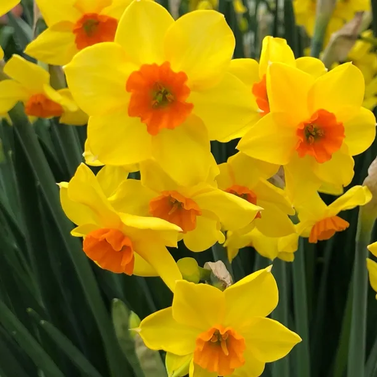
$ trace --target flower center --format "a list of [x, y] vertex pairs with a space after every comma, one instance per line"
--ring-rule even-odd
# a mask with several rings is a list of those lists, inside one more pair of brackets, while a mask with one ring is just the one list
[[257, 104], [261, 112], [262, 117], [270, 112], [269, 101], [267, 91], [266, 80], [266, 76], [265, 74], [260, 82], [254, 84], [252, 88], [252, 92], [256, 99]]
[[331, 160], [332, 154], [339, 150], [345, 137], [343, 124], [337, 121], [335, 115], [321, 108], [320, 110], [316, 111], [309, 120], [300, 124], [297, 129], [296, 134], [298, 138], [296, 149], [300, 157], [303, 157], [308, 154], [313, 156], [317, 162], [322, 163]]
[[33, 116], [37, 117], [44, 118], [58, 117], [62, 115], [64, 111], [61, 105], [53, 101], [48, 98], [43, 94], [36, 94], [31, 96], [25, 104], [25, 113], [29, 116]]
[[[238, 185], [234, 185], [225, 190], [225, 191], [229, 193], [233, 194], [255, 205], [257, 205], [257, 195], [252, 191], [246, 187]], [[261, 212], [257, 212], [259, 213], [256, 216], [256, 218], [261, 218]]]
[[321, 220], [314, 225], [311, 231], [309, 238], [309, 243], [317, 243], [318, 241], [327, 240], [329, 239], [337, 232], [343, 231], [349, 227], [349, 223], [341, 218], [337, 216], [334, 216]]
[[114, 40], [115, 35], [118, 24], [118, 21], [114, 18], [105, 15], [101, 15], [94, 13], [88, 13], [83, 16], [76, 24], [73, 30], [73, 32], [76, 36], [75, 40], [77, 48], [80, 50], [98, 43], [103, 42], [110, 42]]
[[149, 204], [149, 210], [151, 215], [165, 220], [178, 226], [182, 229], [184, 233], [194, 230], [196, 227], [196, 217], [201, 215], [201, 211], [198, 205], [191, 198], [187, 198], [175, 191], [163, 191], [161, 195], [151, 200]]
[[111, 229], [103, 228], [90, 232], [85, 238], [83, 244], [83, 249], [87, 256], [98, 264], [102, 268], [117, 273], [124, 273], [128, 275], [132, 275], [134, 268], [134, 252], [131, 240], [118, 229]]
[[191, 113], [194, 105], [186, 102], [191, 90], [186, 84], [187, 80], [187, 75], [183, 72], [176, 73], [171, 70], [169, 62], [165, 62], [161, 65], [153, 64], [143, 64], [138, 71], [134, 71], [129, 77], [126, 84], [126, 89], [131, 95], [128, 111], [129, 117], [139, 117], [141, 121], [147, 126], [147, 131], [152, 135], [156, 135], [163, 129], [173, 129], [182, 124]]
[[218, 375], [225, 376], [232, 374], [236, 368], [240, 367], [246, 362], [243, 356], [246, 346], [244, 338], [231, 328], [225, 328], [222, 326], [216, 326], [200, 334], [196, 340], [196, 347], [194, 353], [194, 363], [207, 370], [210, 372], [216, 372]]

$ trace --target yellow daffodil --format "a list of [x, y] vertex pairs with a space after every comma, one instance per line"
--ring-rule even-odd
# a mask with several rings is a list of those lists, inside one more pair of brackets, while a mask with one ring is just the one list
[[[376, 293], [377, 291], [377, 263], [373, 260], [369, 258], [368, 257], [366, 261], [367, 263], [367, 267], [369, 275], [369, 279], [371, 286]], [[375, 256], [377, 257], [377, 242], [374, 242], [368, 246], [368, 250]], [[377, 293], [376, 295], [376, 300], [377, 298]]]
[[129, 179], [122, 184], [116, 194], [110, 198], [111, 203], [118, 211], [143, 216], [152, 216], [161, 218], [179, 226], [183, 231], [181, 237], [189, 250], [196, 252], [204, 251], [218, 242], [223, 243], [225, 239], [221, 229], [230, 230], [238, 229], [249, 225], [257, 215], [263, 209], [236, 196], [223, 191], [206, 182], [202, 182], [192, 186], [180, 186], [175, 182], [154, 163], [152, 161], [140, 163], [141, 181]]
[[298, 239], [299, 237], [295, 229], [291, 234], [281, 237], [270, 237], [263, 234], [256, 227], [250, 231], [243, 233], [235, 231], [227, 232], [226, 240], [224, 246], [227, 250], [228, 258], [230, 262], [237, 256], [240, 249], [251, 245], [260, 255], [271, 260], [277, 258], [291, 263], [294, 259], [294, 252], [296, 252], [298, 248]]
[[92, 46], [79, 53], [65, 69], [69, 86], [77, 102], [89, 115], [88, 136], [92, 152], [105, 164], [120, 165], [139, 162], [154, 157], [175, 180], [184, 185], [193, 183], [187, 182], [188, 170], [196, 173], [195, 180], [204, 180], [213, 160], [210, 155], [208, 138], [223, 140], [250, 121], [253, 106], [247, 99], [248, 89], [238, 78], [227, 72], [235, 45], [234, 37], [222, 14], [214, 11], [196, 11], [189, 13], [174, 21], [166, 9], [154, 2], [142, 0], [133, 2], [126, 10], [119, 24], [114, 43], [104, 43]]
[[50, 77], [49, 73], [39, 66], [28, 61], [17, 55], [15, 55], [5, 64], [3, 72], [11, 78], [0, 82], [0, 113], [8, 113], [19, 101], [24, 103], [26, 115], [33, 121], [38, 118], [47, 118], [60, 117], [60, 122], [74, 125], [84, 125], [87, 121], [87, 116], [81, 111], [73, 100], [68, 88], [57, 91], [50, 86]]
[[37, 0], [37, 4], [46, 23], [48, 28], [26, 47], [25, 53], [43, 62], [54, 65], [64, 65], [70, 62], [74, 55], [89, 46], [103, 42], [112, 42], [114, 39], [119, 20], [124, 11], [132, 0]]
[[295, 60], [294, 54], [292, 50], [284, 39], [268, 36], [263, 39], [262, 45], [262, 49], [259, 63], [252, 59], [235, 59], [231, 61], [229, 71], [236, 76], [247, 85], [250, 91], [249, 97], [254, 106], [259, 109], [257, 114], [254, 111], [251, 121], [242, 129], [232, 136], [234, 138], [243, 136], [256, 121], [270, 112], [270, 106], [267, 91], [267, 76], [268, 66], [272, 63], [277, 62], [284, 63], [302, 70], [316, 77], [323, 75], [327, 71], [324, 65], [320, 60], [309, 57], [303, 57]]
[[0, 5], [0, 16], [1, 16], [8, 12], [18, 4], [20, 3], [20, 0], [1, 0]]
[[[302, 182], [302, 177], [297, 171], [305, 171], [306, 177], [313, 176], [319, 183], [324, 182], [335, 186], [348, 185], [352, 180], [354, 162], [352, 156], [359, 154], [366, 150], [374, 140], [376, 120], [372, 112], [362, 107], [364, 95], [364, 79], [359, 69], [350, 63], [343, 64], [317, 78], [289, 65], [273, 62], [268, 68], [267, 81], [267, 89], [271, 112], [254, 125], [239, 143], [238, 149], [250, 156], [267, 162], [284, 165], [285, 173], [293, 180]], [[301, 186], [301, 191], [305, 192], [305, 186]]]
[[[278, 291], [275, 280], [270, 271], [270, 267], [256, 272], [222, 291], [210, 285], [190, 283], [182, 280], [177, 282], [172, 307], [161, 310], [149, 316], [142, 321], [139, 328], [140, 334], [146, 345], [153, 350], [163, 350], [178, 356], [186, 356], [190, 355], [192, 359], [189, 372], [189, 377], [215, 377], [219, 376], [248, 377], [257, 377], [262, 374], [266, 363], [275, 361], [287, 355], [295, 345], [301, 341], [300, 337], [276, 321], [265, 317], [269, 315], [278, 304]], [[187, 358], [183, 357], [182, 364], [187, 363]]]
[[114, 188], [118, 186], [120, 181], [127, 177], [127, 171], [121, 172], [119, 168], [115, 175], [114, 170], [104, 172], [96, 177], [87, 166], [82, 163], [69, 183], [65, 182], [60, 184], [60, 198], [63, 209], [69, 219], [78, 226], [72, 230], [72, 235], [78, 237], [84, 237], [83, 249], [87, 256], [94, 261], [101, 267], [116, 273], [133, 274], [143, 276], [160, 276], [172, 290], [176, 280], [181, 279], [181, 275], [177, 266], [166, 246], [176, 247], [177, 243], [178, 233], [181, 229], [177, 226], [157, 218], [136, 216], [115, 211], [107, 199], [111, 195]]
[[372, 195], [367, 186], [354, 186], [344, 194], [328, 206], [322, 200], [319, 195], [308, 196], [306, 201], [304, 201], [295, 209], [297, 209], [300, 222], [297, 226], [297, 230], [300, 235], [304, 237], [309, 237], [309, 243], [316, 243], [320, 241], [329, 239], [337, 232], [343, 231], [349, 227], [349, 223], [338, 216], [339, 212], [347, 210], [364, 205], [371, 200]]

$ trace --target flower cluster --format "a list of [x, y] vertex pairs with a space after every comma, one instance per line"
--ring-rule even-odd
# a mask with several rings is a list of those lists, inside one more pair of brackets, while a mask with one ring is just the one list
[[[47, 70], [16, 55], [5, 62], [4, 73], [10, 78], [0, 82], [0, 115], [8, 112], [20, 101], [30, 119], [58, 117], [62, 123], [74, 125], [89, 124], [85, 155], [87, 165], [81, 163], [71, 181], [59, 183], [62, 208], [75, 225], [71, 235], [83, 238], [83, 252], [101, 268], [128, 275], [159, 276], [174, 293], [173, 307], [155, 313], [141, 322], [139, 333], [149, 348], [167, 351], [167, 369], [180, 365], [183, 375], [189, 373], [191, 377], [242, 376], [261, 376], [265, 363], [283, 358], [301, 338], [277, 322], [266, 318], [278, 303], [278, 290], [270, 267], [253, 273], [223, 291], [207, 284], [195, 284], [182, 280], [181, 272], [167, 247], [176, 247], [181, 240], [191, 252], [202, 252], [218, 243], [226, 247], [230, 263], [244, 246], [253, 246], [263, 257], [293, 261], [300, 235], [313, 243], [327, 239], [350, 226], [338, 213], [370, 202], [371, 194], [366, 186], [355, 186], [343, 193], [354, 176], [354, 156], [364, 152], [374, 140], [376, 120], [372, 112], [363, 106], [365, 87], [363, 75], [356, 65], [345, 62], [329, 72], [320, 60], [308, 57], [296, 58], [284, 39], [268, 37], [264, 38], [260, 60], [233, 58], [235, 39], [222, 14], [212, 10], [196, 10], [174, 20], [165, 8], [150, 0], [36, 0], [48, 28], [26, 47], [25, 53], [43, 63], [64, 66], [68, 88], [53, 90]], [[237, 139], [237, 152], [224, 163], [217, 164], [211, 152], [211, 142], [224, 143]], [[340, 196], [328, 206], [321, 197], [321, 192]], [[96, 176], [88, 165], [101, 166]]]

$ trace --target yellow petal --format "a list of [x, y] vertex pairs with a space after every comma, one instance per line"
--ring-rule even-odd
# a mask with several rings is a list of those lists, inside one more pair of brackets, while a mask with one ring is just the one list
[[132, 2], [132, 0], [113, 0], [111, 4], [107, 7], [102, 10], [101, 13], [102, 14], [115, 18], [119, 20], [123, 14], [125, 10]]
[[134, 267], [133, 274], [138, 276], [149, 277], [154, 277], [158, 276], [158, 274], [155, 269], [138, 254], [134, 253], [135, 262]]
[[215, 325], [223, 322], [225, 306], [225, 297], [223, 292], [212, 286], [204, 284], [196, 284], [181, 280], [176, 282], [175, 293], [172, 306], [174, 319], [181, 324], [187, 326], [200, 330], [200, 332], [208, 330]]
[[[233, 327], [242, 333], [248, 326], [252, 317], [264, 317], [268, 315], [274, 310], [278, 303], [278, 289], [274, 278], [269, 267], [255, 272], [229, 287], [224, 291], [226, 303], [226, 311], [224, 325]], [[247, 300], [243, 299], [248, 296]]]
[[267, 78], [267, 90], [271, 112], [279, 112], [286, 113], [290, 124], [295, 127], [296, 127], [302, 122], [310, 118], [311, 115], [308, 108], [308, 94], [315, 81], [314, 77], [292, 66], [280, 63], [273, 63], [269, 68]]
[[[75, 126], [79, 126], [84, 125], [88, 123], [88, 115], [78, 108], [76, 104], [74, 103], [72, 95], [69, 89], [68, 88], [57, 91], [59, 92], [57, 93], [63, 97], [62, 102], [63, 107], [65, 111], [61, 117], [60, 116], [59, 122], [62, 123]], [[66, 105], [68, 100], [70, 102], [70, 106], [74, 105], [77, 109], [72, 111], [72, 110], [67, 109]]]
[[259, 120], [240, 141], [237, 146], [237, 149], [249, 156], [269, 163], [285, 165], [289, 162], [295, 150], [297, 140], [294, 127], [287, 126], [287, 118], [278, 114], [269, 113]]
[[89, 115], [104, 115], [117, 110], [121, 110], [126, 114], [130, 95], [125, 88], [126, 83], [129, 73], [136, 68], [128, 63], [126, 53], [120, 45], [112, 42], [103, 42], [87, 48], [77, 54], [71, 62], [65, 68], [68, 85], [74, 98], [80, 107]]
[[196, 364], [192, 361], [190, 365], [189, 372], [189, 377], [218, 377], [218, 374], [215, 372], [210, 372], [207, 370], [202, 368], [198, 365]]
[[[261, 81], [261, 77], [259, 75], [259, 65], [257, 61], [253, 59], [245, 58], [240, 59], [233, 59], [230, 64], [228, 71], [241, 80], [245, 84], [250, 88], [257, 82]], [[254, 97], [251, 92], [251, 97]]]
[[255, 358], [255, 356], [252, 351], [247, 348], [244, 352], [245, 364], [241, 367], [236, 369], [232, 375], [232, 377], [249, 377], [253, 376], [258, 377], [262, 375], [265, 368], [265, 363]]
[[[374, 261], [368, 258], [366, 261], [367, 263], [367, 267], [369, 275], [369, 279], [371, 286], [376, 293], [377, 291], [377, 263]], [[376, 300], [377, 298], [377, 293], [376, 295]]]
[[50, 26], [59, 22], [64, 21], [76, 22], [81, 16], [81, 12], [73, 6], [76, 0], [59, 0], [52, 2], [49, 0], [37, 0], [38, 7], [47, 25]]
[[285, 39], [270, 37], [272, 36], [268, 36], [263, 39], [261, 55], [259, 69], [259, 74], [260, 78], [267, 74], [268, 66], [272, 63], [278, 62], [293, 66], [295, 66], [295, 60], [294, 55], [291, 49], [288, 45]]
[[161, 167], [156, 161], [152, 160], [146, 160], [148, 161], [143, 161], [140, 165], [141, 181], [144, 186], [158, 193], [168, 190], [177, 190], [179, 186], [177, 184]]
[[146, 0], [132, 2], [130, 6], [125, 11], [120, 21], [115, 38], [115, 42], [119, 43], [125, 50], [134, 63], [139, 64], [148, 64], [155, 63], [160, 64], [169, 59], [164, 56], [164, 38], [170, 26], [174, 24], [174, 20], [166, 9], [157, 3]]
[[351, 63], [346, 63], [341, 65], [340, 65], [317, 79], [311, 91], [309, 96], [311, 107], [311, 111], [313, 112], [319, 109], [325, 109], [335, 114], [346, 107], [355, 107], [356, 111], [363, 104], [365, 85], [364, 78], [360, 70]]
[[210, 165], [214, 162], [210, 152], [210, 143], [208, 137], [207, 131], [202, 121], [195, 117], [191, 116], [181, 125], [173, 130], [167, 129], [161, 130], [157, 135], [152, 137], [152, 155], [162, 168], [178, 183], [183, 186], [193, 185], [206, 180], [210, 169]]
[[141, 123], [138, 118], [131, 118], [127, 116], [124, 111], [101, 116], [93, 116], [89, 118], [88, 129], [88, 138], [92, 153], [102, 162], [106, 164], [117, 165], [124, 165], [137, 163], [151, 157], [151, 136], [147, 131], [145, 125]]
[[0, 5], [0, 16], [4, 15], [6, 13], [12, 9], [14, 7], [21, 1], [19, 0], [2, 0], [1, 4]]
[[4, 73], [21, 84], [27, 89], [34, 93], [43, 93], [43, 88], [45, 84], [49, 85], [50, 81], [50, 74], [41, 67], [26, 60], [18, 55], [13, 55], [8, 61], [4, 67]]
[[204, 122], [208, 130], [210, 140], [218, 140], [224, 142], [231, 140], [233, 134], [241, 129], [250, 122], [260, 118], [256, 104], [252, 99], [250, 93], [250, 88], [243, 83], [236, 77], [227, 72], [220, 83], [210, 89], [199, 91], [192, 91], [188, 100], [194, 104], [194, 114], [200, 117]]
[[329, 206], [329, 210], [331, 215], [333, 216], [337, 215], [340, 211], [348, 210], [357, 207], [355, 206], [360, 206], [364, 205], [369, 202], [372, 198], [372, 194], [367, 186], [359, 186], [359, 185], [351, 188], [344, 194], [338, 198], [332, 203]]
[[176, 71], [182, 71], [186, 73], [188, 77], [189, 87], [194, 90], [202, 90], [216, 84], [222, 77], [225, 72], [228, 68], [232, 57], [235, 45], [235, 39], [231, 30], [222, 14], [211, 10], [201, 10], [188, 13], [178, 19], [169, 29], [165, 37], [164, 45], [166, 59], [171, 62], [172, 69]]
[[76, 53], [79, 51], [75, 43], [75, 35], [71, 32], [56, 31], [49, 28], [42, 33], [26, 47], [25, 53], [32, 57], [49, 64], [56, 65], [64, 65], [70, 62]]
[[256, 318], [247, 331], [242, 333], [246, 341], [247, 347], [249, 347], [255, 357], [262, 362], [272, 362], [280, 359], [287, 355], [297, 343], [301, 342], [302, 339], [295, 333], [291, 331], [277, 321], [266, 318]]
[[100, 229], [101, 228], [97, 225], [93, 224], [83, 224], [85, 225], [81, 225], [75, 228], [71, 231], [71, 235], [75, 237], [85, 237], [85, 236], [93, 231]]
[[76, 0], [74, 6], [77, 9], [82, 13], [100, 13], [102, 9], [111, 5], [112, 1], [113, 0], [98, 0], [94, 1], [92, 0]]
[[164, 309], [156, 312], [150, 315], [143, 320], [140, 325], [140, 331], [139, 333], [147, 347], [153, 350], [162, 350], [183, 356], [194, 352], [195, 346], [195, 342], [198, 332], [191, 328], [178, 323], [173, 319], [171, 307]]
[[370, 252], [375, 256], [377, 256], [377, 242], [375, 242], [371, 244], [367, 247]]
[[11, 110], [17, 103], [19, 101], [26, 101], [30, 96], [29, 92], [20, 84], [12, 80], [5, 80], [0, 82], [0, 114], [5, 114]]
[[216, 242], [223, 243], [225, 240], [224, 234], [220, 231], [220, 224], [218, 220], [214, 218], [212, 214], [207, 214], [206, 211], [202, 211], [202, 215], [196, 218], [196, 228], [192, 231], [185, 234], [183, 238], [185, 245], [189, 250], [195, 252], [199, 252], [204, 251], [213, 246]]
[[214, 188], [203, 193], [196, 195], [194, 199], [201, 209], [204, 209], [213, 213], [218, 217], [225, 230], [236, 230], [244, 227], [251, 223], [262, 208], [251, 203], [235, 195]]
[[352, 118], [348, 121], [344, 122], [345, 134], [346, 136], [345, 141], [348, 147], [349, 152], [352, 156], [357, 155], [365, 151], [372, 143], [375, 138], [376, 132], [376, 119], [374, 115], [371, 111], [364, 108], [361, 108], [359, 112], [356, 116]]
[[[128, 174], [130, 172], [123, 167], [115, 166], [105, 166], [96, 174], [97, 181], [101, 187], [102, 190], [107, 198], [109, 198], [116, 193], [122, 183], [127, 180]], [[122, 212], [127, 212], [126, 210]]]
[[296, 60], [296, 67], [301, 70], [311, 75], [316, 78], [320, 77], [328, 71], [323, 62], [319, 59], [311, 57], [302, 57], [297, 59]]
[[183, 356], [174, 355], [174, 354], [168, 352], [166, 355], [165, 363], [167, 371], [169, 377], [175, 377], [186, 376], [189, 372], [189, 370], [190, 364], [193, 358], [193, 354], [190, 354]]

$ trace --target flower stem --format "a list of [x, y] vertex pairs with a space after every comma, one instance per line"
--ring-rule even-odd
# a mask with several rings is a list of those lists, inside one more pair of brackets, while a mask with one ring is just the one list
[[367, 245], [370, 243], [371, 235], [375, 219], [363, 208], [360, 208], [357, 228], [355, 258], [353, 274], [353, 292], [351, 330], [348, 357], [348, 367], [347, 376], [352, 377], [356, 376], [361, 377], [365, 377], [366, 334], [367, 304], [367, 292], [368, 282], [366, 264], [367, 252]]

